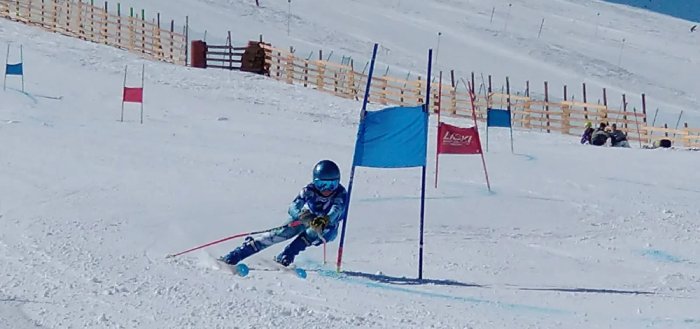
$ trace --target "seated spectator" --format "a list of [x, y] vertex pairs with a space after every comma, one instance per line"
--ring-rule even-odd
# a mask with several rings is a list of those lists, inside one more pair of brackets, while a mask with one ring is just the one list
[[617, 129], [617, 128], [616, 124], [612, 124], [612, 130], [609, 134], [611, 141], [611, 146], [614, 147], [623, 147], [630, 148], [630, 146], [627, 140], [627, 138], [626, 134], [622, 131]]
[[663, 139], [657, 140], [653, 142], [653, 148], [660, 148], [658, 147], [665, 148], [670, 148], [672, 145], [672, 143], [670, 139], [665, 138]]
[[588, 120], [585, 124], [585, 129], [581, 138], [581, 144], [590, 144], [592, 134], [594, 130], [592, 127], [592, 123]]
[[598, 128], [592, 133], [591, 138], [590, 144], [592, 145], [601, 146], [605, 145], [607, 141], [610, 136], [606, 130], [607, 125], [605, 123], [601, 122]]

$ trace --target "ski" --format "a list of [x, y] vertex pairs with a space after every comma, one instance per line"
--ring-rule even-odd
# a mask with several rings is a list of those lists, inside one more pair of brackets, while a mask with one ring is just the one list
[[276, 264], [275, 268], [261, 267], [250, 267], [243, 263], [239, 263], [235, 265], [231, 265], [221, 261], [217, 259], [217, 263], [220, 269], [226, 270], [232, 274], [237, 276], [244, 277], [248, 276], [251, 271], [280, 272], [291, 274], [301, 279], [306, 279], [308, 275], [306, 270], [302, 268], [293, 266], [285, 267], [279, 264], [275, 263]]
[[249, 268], [250, 271], [257, 271], [278, 272], [282, 272], [294, 275], [301, 279], [306, 279], [308, 275], [306, 270], [302, 268], [298, 267], [291, 266], [287, 267], [280, 265], [273, 268], [263, 268], [257, 267]]

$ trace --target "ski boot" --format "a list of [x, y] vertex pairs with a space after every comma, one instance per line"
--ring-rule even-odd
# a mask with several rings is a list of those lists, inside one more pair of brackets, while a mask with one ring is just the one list
[[219, 258], [219, 260], [227, 264], [231, 265], [235, 265], [244, 259], [256, 253], [261, 250], [257, 242], [251, 237], [246, 237], [245, 242], [240, 246], [235, 249], [226, 255]]
[[307, 247], [311, 245], [305, 233], [302, 233], [295, 238], [290, 244], [286, 246], [284, 250], [280, 254], [275, 257], [275, 261], [280, 264], [286, 267], [293, 263], [296, 256]]

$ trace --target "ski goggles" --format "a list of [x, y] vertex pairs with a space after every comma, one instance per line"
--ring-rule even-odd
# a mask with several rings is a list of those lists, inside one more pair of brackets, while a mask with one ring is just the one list
[[336, 190], [339, 184], [339, 180], [336, 179], [332, 180], [328, 180], [314, 179], [313, 183], [316, 188], [320, 191], [332, 191]]

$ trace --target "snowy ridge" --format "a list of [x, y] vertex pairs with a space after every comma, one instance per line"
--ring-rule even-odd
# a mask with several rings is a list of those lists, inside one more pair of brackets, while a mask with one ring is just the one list
[[[237, 246], [240, 240], [167, 261], [165, 255], [238, 232], [277, 226], [285, 219], [287, 203], [309, 179], [312, 163], [330, 157], [341, 165], [343, 181], [347, 183], [358, 119], [359, 103], [280, 83], [259, 76], [215, 70], [199, 70], [146, 61], [145, 124], [139, 125], [137, 107], [127, 107], [125, 123], [118, 123], [123, 65], [138, 66], [145, 62], [132, 54], [0, 20], [0, 43], [23, 43], [27, 68], [27, 96], [14, 90], [0, 93], [0, 328], [694, 328], [699, 324], [700, 250], [696, 236], [700, 233], [698, 151], [593, 148], [579, 145], [577, 138], [515, 130], [515, 154], [511, 154], [507, 131], [495, 129], [489, 131], [490, 152], [485, 154], [494, 193], [487, 193], [477, 157], [441, 157], [440, 189], [429, 188], [426, 212], [425, 278], [429, 284], [413, 284], [416, 275], [420, 169], [386, 171], [357, 168], [343, 267], [348, 273], [337, 275], [332, 268], [321, 267], [322, 248], [310, 248], [297, 259], [310, 276], [303, 282], [284, 273], [261, 271], [243, 279], [213, 268], [213, 259]], [[231, 10], [251, 13], [240, 21], [257, 20], [259, 11], [246, 2], [148, 2], [148, 5], [177, 11], [201, 4], [202, 16], [212, 11], [211, 24], [221, 26]], [[345, 29], [368, 44], [377, 38], [341, 23], [366, 12], [366, 1], [349, 1], [347, 7], [316, 8], [323, 15], [300, 15], [304, 20], [319, 20], [319, 25]], [[674, 57], [655, 52], [672, 72], [684, 72], [694, 46], [679, 41]], [[502, 65], [508, 62], [495, 56], [482, 64], [528, 76], [550, 64]], [[422, 68], [425, 42], [387, 46]], [[403, 1], [395, 7], [413, 22], [428, 22], [422, 2]], [[525, 63], [535, 63], [523, 38], [517, 52], [495, 41], [487, 46]], [[548, 4], [567, 14], [598, 2], [529, 2], [544, 11]], [[488, 13], [491, 5], [481, 2], [427, 2], [426, 5], [459, 12], [460, 6], [478, 6]], [[694, 86], [651, 75], [660, 82], [652, 88], [691, 91]], [[262, 266], [284, 246], [278, 244], [248, 260], [251, 266]], [[640, 24], [615, 5], [606, 15], [620, 15], [619, 27]], [[374, 31], [400, 41], [407, 34], [380, 25]], [[678, 21], [650, 15], [660, 30], [672, 29]], [[568, 29], [548, 30], [547, 36], [567, 43]], [[284, 8], [266, 2], [282, 28]], [[442, 47], [440, 61], [464, 60]], [[661, 45], [666, 34], [642, 34]], [[320, 24], [337, 10], [336, 25]], [[466, 38], [492, 33], [476, 27]], [[630, 61], [647, 62], [644, 54], [630, 54]], [[323, 43], [343, 44], [330, 33]], [[309, 32], [305, 40], [312, 45], [318, 34]], [[552, 72], [579, 79], [550, 65]], [[507, 29], [524, 31], [516, 20]], [[331, 259], [334, 258], [337, 241], [329, 246]], [[431, 122], [430, 140], [435, 138], [435, 122]], [[285, 39], [285, 33], [270, 33], [274, 38]], [[429, 160], [429, 178], [435, 172]]]

